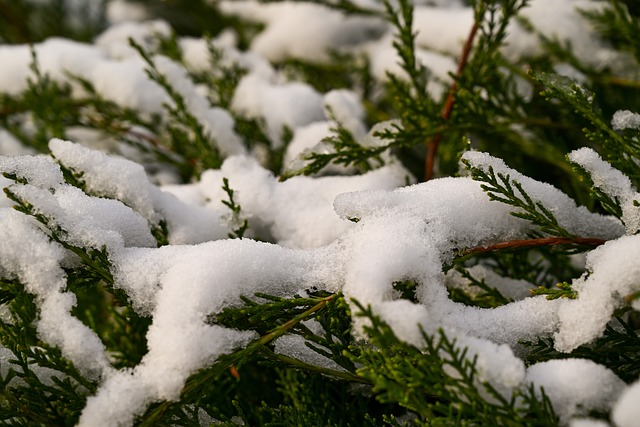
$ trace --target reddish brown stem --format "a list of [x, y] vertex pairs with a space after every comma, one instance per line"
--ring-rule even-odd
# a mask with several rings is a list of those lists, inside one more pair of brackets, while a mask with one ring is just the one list
[[[452, 112], [455, 100], [455, 95], [458, 88], [458, 81], [465, 69], [473, 44], [477, 32], [479, 27], [477, 20], [472, 27], [464, 46], [453, 83], [448, 92], [447, 97], [441, 111], [440, 116], [443, 121], [448, 121]], [[424, 181], [430, 180], [433, 176], [436, 154], [440, 143], [443, 137], [442, 133], [438, 133], [427, 142], [427, 155], [426, 159]]]
[[484, 253], [504, 249], [514, 249], [527, 247], [546, 246], [573, 244], [591, 246], [598, 246], [603, 244], [607, 241], [605, 240], [594, 238], [578, 238], [547, 237], [543, 238], [520, 240], [516, 240], [500, 243], [485, 247], [477, 247], [464, 250], [461, 255], [467, 255]]

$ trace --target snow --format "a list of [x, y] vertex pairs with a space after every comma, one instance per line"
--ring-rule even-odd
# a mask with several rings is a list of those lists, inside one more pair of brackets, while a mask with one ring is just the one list
[[220, 1], [221, 11], [265, 24], [265, 29], [252, 41], [251, 50], [274, 62], [281, 61], [290, 57], [314, 62], [330, 60], [329, 51], [360, 44], [385, 31], [385, 25], [381, 20], [367, 17], [347, 17], [341, 13], [316, 4], [287, 2], [268, 4], [262, 4], [256, 1], [234, 1]]
[[322, 96], [307, 84], [298, 82], [283, 83], [273, 82], [273, 78], [265, 77], [262, 72], [254, 72], [243, 77], [235, 91], [232, 104], [232, 108], [248, 118], [262, 118], [266, 121], [267, 132], [274, 148], [278, 148], [282, 142], [283, 127], [287, 126], [292, 129], [323, 119]]
[[527, 369], [526, 384], [533, 384], [538, 390], [541, 386], [553, 404], [561, 423], [568, 423], [571, 417], [578, 415], [584, 416], [593, 410], [608, 411], [625, 385], [623, 381], [608, 369], [592, 361], [585, 359], [557, 359], [538, 363], [531, 366]]
[[608, 427], [611, 425], [605, 421], [593, 419], [585, 418], [574, 418], [569, 422], [569, 427]]
[[90, 377], [97, 378], [103, 376], [111, 369], [104, 346], [96, 334], [69, 312], [75, 303], [75, 295], [64, 291], [65, 285], [65, 273], [61, 266], [69, 256], [61, 246], [51, 241], [29, 218], [9, 208], [0, 208], [0, 272], [6, 277], [19, 279], [27, 291], [35, 296], [41, 313], [36, 321], [37, 332], [42, 340], [60, 349], [63, 355], [69, 359], [79, 370]]
[[500, 173], [510, 176], [512, 180], [520, 183], [533, 201], [540, 201], [544, 206], [551, 207], [550, 211], [554, 214], [559, 224], [569, 232], [579, 236], [609, 239], [619, 237], [622, 233], [621, 224], [612, 217], [592, 214], [584, 207], [577, 207], [572, 199], [549, 184], [536, 182], [514, 170], [508, 168], [501, 159], [495, 159], [485, 153], [468, 152], [462, 157], [471, 162], [473, 166], [477, 167], [487, 172], [491, 166], [496, 175]]
[[477, 376], [476, 380], [478, 385], [487, 382], [491, 384], [495, 389], [499, 393], [507, 399], [511, 396], [513, 389], [521, 385], [525, 379], [525, 375], [526, 369], [523, 361], [515, 356], [511, 348], [505, 344], [499, 345], [493, 343], [485, 340], [467, 336], [460, 336], [456, 344], [461, 348], [467, 348], [468, 352], [466, 356], [470, 361], [475, 359]]
[[[580, 278], [573, 281], [573, 288], [579, 292], [579, 298], [572, 300], [563, 299], [558, 312], [560, 323], [559, 329], [555, 335], [555, 345], [558, 350], [568, 352], [579, 346], [590, 342], [601, 335], [604, 331], [616, 308], [622, 306], [625, 297], [639, 291], [640, 267], [634, 262], [635, 256], [640, 247], [639, 235], [622, 237], [608, 242], [589, 253], [587, 257], [587, 274]], [[636, 302], [633, 307], [637, 309]]]
[[619, 398], [615, 403], [612, 413], [612, 420], [617, 427], [631, 427], [635, 426], [640, 415], [640, 407], [637, 405], [640, 398], [640, 380], [638, 380], [623, 390]]
[[615, 112], [612, 119], [612, 126], [614, 130], [635, 129], [640, 129], [640, 114], [635, 113], [628, 110], [620, 110]]
[[[603, 366], [581, 359], [552, 360], [526, 367], [519, 354], [519, 341], [553, 337], [557, 351], [567, 352], [599, 338], [626, 297], [640, 291], [640, 268], [635, 255], [640, 251], [638, 195], [630, 180], [586, 147], [569, 154], [569, 159], [589, 172], [596, 187], [621, 203], [622, 220], [589, 212], [553, 186], [527, 178], [488, 153], [466, 152], [463, 158], [482, 170], [506, 174], [521, 184], [531, 198], [547, 207], [570, 233], [609, 241], [586, 255], [586, 274], [571, 281], [579, 297], [552, 301], [528, 295], [531, 283], [500, 276], [481, 264], [468, 271], [515, 301], [493, 309], [482, 309], [452, 302], [447, 291], [451, 286], [473, 291], [456, 271], [442, 272], [460, 251], [527, 237], [534, 227], [510, 214], [517, 209], [491, 200], [469, 176], [436, 179], [419, 185], [391, 154], [383, 154], [384, 165], [362, 175], [351, 175], [355, 169], [330, 166], [314, 177], [297, 176], [281, 183], [244, 145], [234, 129], [236, 115], [263, 121], [273, 149], [282, 148], [284, 126], [294, 132], [284, 160], [288, 171], [304, 164], [302, 157], [312, 151], [332, 149], [322, 142], [338, 120], [364, 146], [378, 146], [384, 143], [375, 133], [397, 122], [382, 122], [368, 129], [363, 102], [355, 91], [343, 89], [322, 93], [305, 83], [289, 80], [269, 62], [294, 58], [327, 61], [331, 48], [366, 56], [378, 85], [388, 81], [387, 72], [402, 74], [392, 42], [395, 32], [376, 18], [352, 18], [314, 4], [221, 1], [221, 9], [265, 24], [247, 52], [239, 51], [234, 37], [224, 33], [212, 41], [228, 65], [234, 63], [247, 70], [235, 92], [229, 110], [210, 104], [207, 95], [189, 76], [188, 71], [208, 71], [210, 58], [204, 39], [180, 38], [184, 64], [155, 55], [157, 33], [166, 36], [172, 31], [163, 21], [139, 22], [146, 14], [137, 4], [119, 0], [108, 3], [111, 26], [91, 45], [53, 38], [35, 45], [41, 70], [57, 82], [72, 84], [74, 97], [82, 98], [82, 90], [69, 80], [69, 72], [90, 81], [102, 97], [147, 116], [166, 113], [162, 105], [171, 102], [165, 91], [145, 75], [145, 64], [127, 42], [130, 36], [147, 48], [158, 66], [225, 158], [219, 170], [207, 170], [194, 182], [163, 184], [139, 163], [95, 149], [114, 146], [82, 126], [68, 132], [78, 143], [53, 138], [49, 144], [51, 155], [35, 155], [6, 129], [0, 129], [0, 172], [17, 177], [18, 183], [0, 176], [0, 187], [9, 189], [64, 232], [59, 237], [68, 245], [97, 250], [106, 249], [116, 288], [126, 293], [137, 313], [152, 318], [147, 337], [148, 351], [137, 367], [115, 370], [99, 337], [70, 313], [77, 301], [67, 286], [64, 267], [78, 263], [77, 256], [49, 237], [43, 225], [11, 208], [13, 201], [0, 197], [0, 278], [18, 279], [35, 298], [40, 310], [36, 325], [40, 339], [57, 348], [84, 373], [99, 382], [98, 392], [87, 400], [79, 426], [128, 426], [155, 401], [176, 400], [190, 375], [256, 338], [255, 334], [206, 323], [207, 317], [238, 303], [240, 296], [262, 291], [289, 298], [312, 286], [369, 304], [401, 339], [420, 346], [423, 330], [434, 335], [441, 328], [477, 361], [477, 379], [492, 384], [504, 397], [529, 384], [544, 388], [564, 424], [579, 427], [608, 425], [588, 418], [589, 410], [612, 411], [612, 420], [619, 427], [633, 426], [638, 417], [639, 382], [628, 386]], [[436, 98], [443, 96], [472, 22], [472, 10], [458, 2], [438, 1], [416, 6], [417, 58], [432, 74], [427, 90]], [[600, 5], [585, 0], [534, 0], [523, 15], [549, 36], [574, 45], [577, 55], [597, 68], [616, 61], [610, 50], [599, 41], [577, 7], [591, 9]], [[0, 94], [18, 95], [26, 90], [31, 57], [28, 45], [0, 46]], [[299, 336], [283, 336], [274, 343], [277, 352], [329, 369], [339, 369], [334, 363], [307, 348]], [[222, 184], [226, 177], [249, 224], [247, 239], [226, 239], [233, 226]], [[513, 23], [504, 53], [510, 57], [539, 52], [539, 40]], [[618, 110], [611, 120], [614, 130], [640, 129], [640, 114]], [[417, 281], [417, 304], [400, 298], [392, 284], [409, 279]], [[160, 248], [149, 230], [166, 222], [169, 244]], [[79, 175], [84, 191], [65, 183], [60, 165]], [[364, 339], [363, 320], [356, 317], [353, 334]], [[367, 7], [379, 7], [378, 1], [361, 1]], [[0, 359], [11, 357], [0, 347]]]
[[[505, 397], [524, 381], [522, 361], [511, 351], [518, 341], [557, 334], [557, 348], [565, 350], [563, 336], [576, 337], [578, 345], [596, 337], [589, 325], [601, 328], [610, 318], [616, 297], [634, 291], [639, 272], [627, 267], [625, 279], [618, 276], [616, 287], [597, 292], [596, 298], [576, 280], [579, 299], [549, 302], [542, 297], [528, 298], [494, 309], [478, 309], [450, 301], [441, 268], [457, 250], [496, 243], [505, 239], [523, 238], [532, 226], [509, 214], [511, 207], [490, 201], [476, 182], [467, 177], [441, 179], [402, 188], [406, 172], [393, 164], [360, 176], [298, 177], [280, 183], [254, 160], [245, 156], [230, 156], [219, 171], [207, 171], [199, 182], [169, 188], [180, 198], [151, 184], [138, 164], [65, 141], [52, 139], [50, 146], [57, 160], [83, 177], [88, 192], [111, 198], [103, 200], [63, 183], [59, 167], [45, 157], [3, 157], [0, 167], [26, 179], [27, 184], [13, 184], [10, 189], [66, 231], [65, 240], [77, 246], [108, 250], [116, 287], [125, 290], [139, 314], [153, 317], [147, 337], [149, 351], [134, 370], [114, 371], [93, 360], [98, 344], [87, 345], [92, 339], [63, 340], [68, 336], [48, 329], [45, 325], [71, 322], [72, 295], [62, 293], [63, 281], [51, 298], [43, 302], [41, 336], [64, 349], [71, 359], [106, 376], [97, 394], [88, 400], [80, 425], [111, 419], [127, 425], [153, 401], [176, 399], [190, 374], [251, 339], [253, 334], [205, 324], [206, 317], [237, 301], [238, 296], [261, 291], [292, 297], [302, 286], [344, 292], [345, 296], [372, 306], [400, 338], [419, 345], [422, 338], [418, 325], [431, 334], [441, 327], [478, 357], [479, 377], [491, 382]], [[223, 198], [220, 180], [227, 177], [251, 223], [279, 244], [224, 239], [223, 231], [198, 245], [198, 240], [156, 248], [148, 229], [159, 218], [166, 217], [170, 226], [187, 218], [195, 208], [219, 220]], [[559, 218], [568, 229], [576, 229], [575, 221], [585, 221], [585, 235], [618, 237], [622, 231], [616, 221], [584, 211], [556, 189], [523, 176], [487, 154], [469, 152], [464, 157], [478, 167], [492, 167], [517, 179], [534, 199], [568, 214]], [[586, 266], [593, 273], [584, 281], [597, 290], [619, 265], [633, 265], [609, 247], [628, 244], [622, 253], [637, 253], [634, 235], [612, 241], [590, 254]], [[394, 298], [392, 282], [408, 278], [418, 281], [418, 304]], [[25, 275], [36, 273], [26, 266], [19, 267], [8, 258], [1, 263], [7, 271]], [[36, 271], [49, 277], [63, 259], [47, 256], [51, 267]], [[288, 337], [279, 346], [286, 354], [293, 345]], [[566, 319], [576, 313], [585, 313], [578, 323]], [[568, 310], [569, 304], [587, 305], [589, 309]], [[47, 247], [61, 248], [40, 234]], [[81, 327], [75, 334], [93, 336], [91, 332]], [[31, 255], [23, 255], [23, 265], [32, 260]], [[199, 224], [181, 223], [197, 231]], [[15, 246], [6, 246], [7, 258]], [[38, 284], [45, 279], [24, 279]], [[176, 228], [169, 228], [170, 241]], [[178, 346], [186, 351], [170, 351]]]
[[112, 0], [107, 3], [106, 8], [106, 16], [109, 22], [115, 24], [130, 21], [143, 21], [148, 18], [148, 14], [146, 10], [142, 5], [124, 0]]
[[139, 23], [129, 22], [125, 22], [113, 25], [101, 34], [95, 41], [95, 45], [110, 58], [117, 59], [121, 59], [137, 57], [137, 51], [130, 44], [129, 40], [132, 39], [147, 50], [153, 50], [157, 44], [157, 36], [170, 37], [172, 29], [166, 22], [159, 20]]

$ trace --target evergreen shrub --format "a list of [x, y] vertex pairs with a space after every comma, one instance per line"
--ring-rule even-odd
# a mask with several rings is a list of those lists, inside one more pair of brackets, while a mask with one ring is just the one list
[[640, 11], [635, 0], [493, 0], [123, 1], [0, 1], [0, 277], [0, 423], [4, 425], [155, 426], [635, 426], [640, 418], [640, 239]]

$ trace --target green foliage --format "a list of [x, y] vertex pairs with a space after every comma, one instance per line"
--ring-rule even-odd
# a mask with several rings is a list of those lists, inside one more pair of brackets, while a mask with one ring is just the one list
[[629, 0], [613, 0], [610, 8], [603, 8], [599, 11], [587, 12], [583, 13], [590, 18], [596, 27], [605, 38], [611, 41], [618, 50], [630, 52], [635, 58], [637, 62], [640, 62], [640, 35], [639, 37], [640, 24], [637, 19], [640, 13], [637, 3]]
[[483, 279], [478, 280], [465, 268], [459, 266], [456, 269], [465, 279], [469, 280], [469, 287], [475, 291], [471, 294], [461, 289], [455, 288], [450, 290], [450, 298], [455, 301], [463, 303], [466, 305], [484, 308], [495, 308], [514, 301], [507, 298], [497, 289], [491, 286]]
[[23, 284], [16, 280], [2, 280], [0, 282], [0, 290], [5, 308], [11, 315], [3, 315], [0, 321], [0, 340], [5, 348], [11, 351], [11, 355], [3, 354], [0, 360], [0, 425], [73, 425], [84, 405], [86, 396], [96, 390], [95, 380], [89, 380], [62, 356], [59, 349], [49, 345], [40, 339], [34, 323], [38, 315], [38, 310], [34, 296], [26, 292]]
[[242, 239], [249, 226], [247, 218], [241, 218], [241, 207], [234, 201], [234, 190], [229, 187], [229, 180], [225, 177], [223, 180], [223, 186], [222, 188], [228, 196], [228, 200], [222, 200], [222, 203], [231, 210], [231, 216], [229, 220], [230, 224], [235, 227], [228, 235], [229, 238], [235, 238]]
[[542, 94], [549, 99], [556, 98], [565, 103], [585, 118], [591, 125], [584, 130], [586, 136], [600, 147], [604, 158], [616, 168], [621, 171], [636, 183], [640, 177], [635, 161], [640, 158], [640, 142], [637, 138], [637, 132], [633, 132], [633, 136], [628, 136], [615, 132], [604, 119], [595, 102], [595, 94], [576, 83], [567, 77], [542, 73], [532, 73], [533, 77], [547, 89]]
[[171, 147], [173, 151], [183, 156], [193, 166], [195, 177], [199, 176], [201, 172], [207, 169], [218, 169], [222, 162], [220, 154], [211, 136], [206, 133], [202, 124], [187, 107], [184, 97], [173, 87], [166, 76], [158, 70], [154, 60], [140, 45], [130, 38], [130, 45], [135, 48], [148, 66], [146, 70], [150, 79], [162, 87], [170, 97], [172, 104], [166, 103], [162, 105], [174, 122], [168, 124], [166, 129], [171, 137]]
[[[371, 311], [360, 306], [362, 313], [372, 323], [366, 329], [372, 347], [363, 348], [357, 359], [362, 365], [357, 371], [358, 375], [370, 381], [377, 399], [385, 403], [397, 403], [419, 416], [414, 425], [435, 426], [445, 425], [546, 426], [558, 425], [551, 403], [545, 396], [539, 401], [532, 388], [516, 392], [510, 397], [503, 396], [490, 384], [477, 378], [475, 358], [440, 331], [436, 337], [422, 333], [426, 348], [420, 349], [398, 339], [389, 326], [382, 322]], [[522, 397], [522, 406], [518, 407], [516, 400]]]
[[556, 287], [558, 289], [552, 289], [541, 286], [534, 290], [532, 290], [532, 295], [546, 295], [546, 299], [551, 300], [562, 298], [567, 298], [574, 299], [578, 297], [578, 293], [573, 289], [570, 283], [563, 282], [557, 284]]
[[400, 57], [400, 66], [408, 78], [408, 83], [400, 76], [389, 74], [389, 96], [393, 101], [393, 108], [401, 122], [401, 126], [394, 125], [391, 130], [381, 132], [380, 136], [389, 142], [388, 148], [409, 148], [426, 144], [426, 139], [444, 131], [441, 127], [438, 115], [438, 107], [427, 91], [429, 72], [426, 67], [419, 62], [416, 57], [415, 35], [413, 31], [413, 7], [410, 2], [405, 0], [398, 3], [398, 10], [394, 9], [393, 3], [385, 0], [386, 17], [395, 28], [397, 32], [393, 45]]

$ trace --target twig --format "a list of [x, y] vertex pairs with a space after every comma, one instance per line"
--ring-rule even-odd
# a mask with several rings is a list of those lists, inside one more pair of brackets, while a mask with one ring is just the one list
[[[442, 121], [448, 121], [451, 115], [455, 101], [455, 97], [458, 87], [458, 81], [465, 69], [476, 34], [479, 28], [479, 22], [476, 20], [473, 25], [465, 43], [453, 83], [450, 88], [446, 99], [440, 114]], [[427, 155], [426, 159], [424, 181], [430, 180], [433, 176], [434, 167], [436, 154], [440, 143], [443, 137], [443, 133], [438, 133], [427, 142]]]
[[515, 240], [496, 244], [484, 247], [481, 246], [472, 248], [462, 251], [460, 255], [464, 256], [473, 254], [477, 254], [506, 249], [514, 249], [527, 247], [548, 246], [571, 244], [591, 246], [598, 246], [606, 243], [606, 240], [594, 238], [583, 238], [546, 237], [534, 239]]
[[371, 381], [365, 379], [352, 374], [346, 371], [340, 371], [310, 364], [294, 358], [278, 353], [267, 353], [267, 356], [273, 359], [287, 364], [299, 369], [318, 373], [337, 378], [348, 381], [365, 384], [371, 384]]
[[315, 305], [304, 312], [299, 314], [261, 337], [250, 345], [263, 346], [281, 336], [290, 329], [314, 313], [325, 307], [329, 302], [336, 298], [337, 294], [334, 294], [322, 299]]

